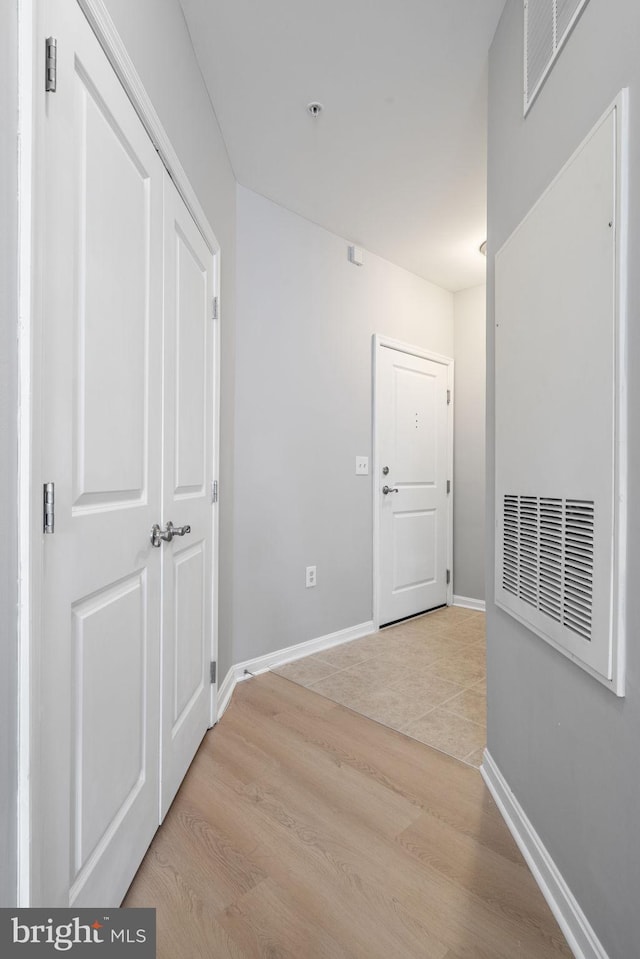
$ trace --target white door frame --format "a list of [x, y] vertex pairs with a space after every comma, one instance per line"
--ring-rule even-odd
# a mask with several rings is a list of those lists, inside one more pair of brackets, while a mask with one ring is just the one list
[[373, 347], [372, 367], [373, 371], [373, 395], [372, 399], [373, 411], [373, 483], [372, 488], [373, 510], [373, 621], [375, 630], [380, 628], [380, 571], [379, 554], [381, 537], [380, 522], [379, 499], [377, 488], [381, 475], [382, 463], [380, 459], [380, 418], [378, 409], [380, 365], [379, 360], [381, 349], [388, 348], [444, 365], [447, 369], [447, 385], [451, 399], [447, 409], [447, 456], [448, 474], [452, 481], [451, 491], [447, 498], [447, 567], [451, 572], [450, 581], [447, 587], [447, 604], [451, 605], [453, 600], [453, 444], [454, 360], [450, 357], [434, 353], [414, 345], [405, 343], [384, 335], [374, 334], [372, 339]]
[[[18, 431], [19, 455], [18, 496], [19, 525], [18, 676], [18, 859], [17, 896], [19, 907], [28, 907], [38, 893], [40, 847], [36, 839], [39, 808], [47, 800], [38, 790], [36, 773], [39, 748], [38, 706], [40, 685], [47, 681], [38, 671], [42, 639], [41, 618], [43, 555], [42, 528], [41, 439], [46, 422], [40, 385], [44, 359], [40, 347], [47, 306], [42, 301], [38, 281], [43, 263], [40, 226], [43, 186], [39, 170], [43, 170], [42, 135], [44, 116], [44, 31], [42, 25], [42, 7], [48, 0], [18, 0], [19, 20], [19, 408]], [[129, 55], [102, 0], [77, 0], [159, 155], [210, 250], [214, 263], [214, 295], [220, 300], [220, 246]], [[215, 433], [213, 475], [219, 476], [220, 368], [220, 305], [213, 331], [214, 419]], [[218, 637], [217, 619], [219, 536], [218, 506], [212, 507], [213, 610], [211, 644], [211, 659], [217, 661]], [[217, 721], [214, 686], [211, 703], [210, 726]]]

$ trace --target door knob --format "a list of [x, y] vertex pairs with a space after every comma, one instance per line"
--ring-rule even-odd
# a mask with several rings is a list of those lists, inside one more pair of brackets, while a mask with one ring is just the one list
[[388, 495], [390, 493], [395, 493], [399, 491], [398, 488], [392, 488], [387, 485], [386, 485], [382, 487], [382, 492], [384, 495]]
[[187, 525], [180, 527], [174, 526], [172, 522], [168, 521], [166, 526], [163, 530], [158, 523], [152, 527], [150, 540], [153, 546], [157, 548], [161, 547], [161, 541], [171, 542], [174, 536], [183, 536], [191, 532], [191, 527]]

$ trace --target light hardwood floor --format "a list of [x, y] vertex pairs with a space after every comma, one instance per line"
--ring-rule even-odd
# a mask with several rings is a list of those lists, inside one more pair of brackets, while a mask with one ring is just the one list
[[356, 711], [477, 767], [481, 765], [486, 736], [485, 615], [481, 612], [451, 606], [411, 619], [367, 637], [325, 650], [276, 669], [277, 673]]
[[457, 959], [556, 959], [572, 955], [483, 783], [475, 769], [278, 676], [269, 673], [239, 685], [220, 724], [208, 734], [123, 903], [157, 908], [158, 959]]

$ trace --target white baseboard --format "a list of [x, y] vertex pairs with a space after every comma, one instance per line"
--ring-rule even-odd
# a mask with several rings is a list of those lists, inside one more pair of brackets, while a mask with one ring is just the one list
[[479, 611], [486, 612], [486, 604], [484, 600], [475, 599], [454, 594], [453, 597], [453, 605]]
[[485, 749], [481, 774], [552, 912], [556, 919], [576, 959], [608, 959], [608, 955], [559, 870], [490, 754]]
[[371, 634], [375, 631], [373, 622], [369, 621], [364, 623], [310, 640], [248, 660], [231, 667], [220, 686], [218, 693], [218, 721], [221, 717], [228, 705], [237, 683], [248, 678], [247, 672], [256, 675], [296, 660]]
[[226, 709], [231, 699], [234, 690], [238, 682], [251, 677], [244, 675], [237, 675], [236, 668], [232, 666], [228, 671], [218, 690], [217, 709], [217, 717], [216, 721], [219, 721]]

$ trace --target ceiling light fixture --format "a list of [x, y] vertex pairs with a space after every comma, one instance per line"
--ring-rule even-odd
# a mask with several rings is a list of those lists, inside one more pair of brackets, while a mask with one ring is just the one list
[[487, 253], [487, 240], [485, 240], [480, 244], [479, 249], [479, 251], [482, 255], [486, 257]]
[[314, 101], [309, 103], [306, 108], [307, 112], [314, 118], [317, 118], [324, 108], [322, 104]]

